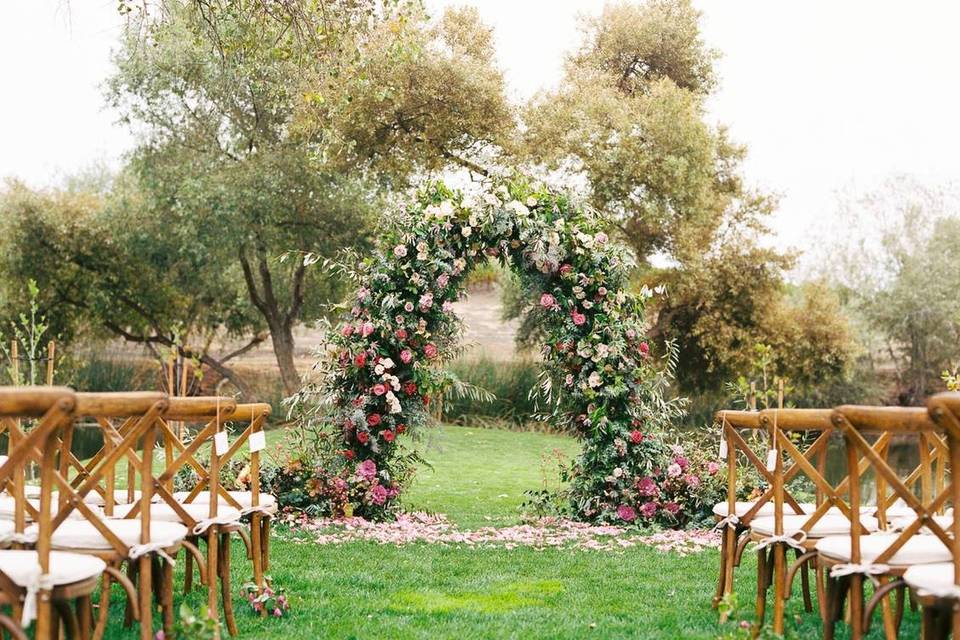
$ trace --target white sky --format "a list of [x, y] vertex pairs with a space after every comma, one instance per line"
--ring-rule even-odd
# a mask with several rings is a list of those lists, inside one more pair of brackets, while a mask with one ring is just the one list
[[[960, 146], [957, 76], [960, 42], [954, 32], [960, 21], [960, 3], [944, 1], [832, 0], [773, 2], [766, 0], [694, 0], [704, 14], [702, 27], [706, 41], [721, 52], [719, 92], [710, 100], [710, 120], [728, 125], [734, 138], [750, 147], [745, 172], [751, 183], [784, 196], [773, 226], [779, 246], [808, 246], [834, 211], [837, 190], [866, 189], [892, 174], [911, 174], [928, 183], [960, 179], [960, 166], [953, 157]], [[70, 0], [41, 0], [4, 0], [0, 5], [0, 176], [16, 175], [35, 185], [47, 184], [96, 161], [114, 162], [132, 144], [130, 136], [103, 107], [99, 85], [109, 72], [109, 52], [121, 27], [115, 0]], [[499, 57], [515, 98], [522, 99], [558, 81], [564, 52], [577, 41], [576, 15], [602, 8], [601, 0], [472, 0], [496, 31]], [[448, 0], [426, 0], [431, 10], [453, 3]]]

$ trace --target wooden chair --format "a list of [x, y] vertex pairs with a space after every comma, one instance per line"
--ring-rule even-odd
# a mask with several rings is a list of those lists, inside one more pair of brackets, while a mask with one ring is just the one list
[[[201, 572], [201, 581], [206, 583], [208, 594], [208, 611], [211, 618], [218, 619], [221, 601], [227, 629], [231, 635], [237, 635], [232, 599], [230, 572], [230, 535], [243, 529], [239, 523], [242, 513], [241, 508], [227, 504], [221, 505], [220, 500], [226, 492], [220, 485], [221, 460], [229, 451], [218, 453], [217, 434], [223, 433], [227, 417], [234, 415], [238, 406], [233, 399], [222, 397], [178, 397], [169, 399], [170, 404], [160, 428], [166, 454], [163, 471], [156, 478], [154, 488], [161, 498], [160, 503], [151, 505], [153, 517], [183, 523], [188, 529], [187, 542], [194, 548], [201, 539], [206, 543], [206, 558], [197, 557]], [[188, 465], [202, 478], [212, 497], [207, 504], [180, 502], [173, 494], [173, 480], [179, 471]], [[191, 422], [199, 418], [205, 422], [190, 442], [183, 442], [170, 426], [171, 421]], [[186, 563], [187, 591], [192, 585], [194, 556], [188, 554]], [[205, 466], [195, 457], [203, 446], [209, 447], [209, 464]], [[129, 513], [136, 514], [141, 506], [135, 503]]]
[[[198, 481], [190, 491], [175, 492], [174, 496], [184, 504], [209, 504], [214, 497], [232, 508], [240, 509], [242, 517], [250, 517], [250, 537], [246, 536], [242, 529], [238, 531], [245, 543], [252, 564], [254, 580], [261, 592], [266, 586], [264, 574], [269, 568], [269, 542], [272, 518], [277, 510], [277, 501], [274, 496], [260, 491], [260, 453], [265, 446], [264, 424], [271, 411], [270, 405], [265, 403], [237, 405], [233, 412], [222, 416], [226, 422], [240, 422], [249, 423], [235, 439], [226, 452], [217, 458], [220, 469], [245, 447], [249, 450], [250, 458], [250, 491], [228, 490], [221, 485], [216, 493], [210, 490], [211, 478], [209, 473], [202, 469], [198, 471]], [[168, 440], [175, 434], [169, 428], [167, 432]], [[193, 419], [203, 419], [209, 416], [194, 416]], [[177, 443], [176, 447], [182, 450], [182, 443]]]
[[[880, 531], [865, 536], [860, 522], [854, 518], [849, 535], [830, 537], [817, 544], [818, 562], [830, 570], [824, 619], [824, 638], [834, 638], [836, 623], [842, 615], [844, 599], [849, 601], [850, 638], [858, 640], [868, 631], [873, 611], [882, 604], [884, 633], [887, 638], [896, 638], [903, 611], [902, 576], [911, 566], [950, 561], [952, 544], [942, 519], [938, 518], [950, 497], [949, 486], [938, 492], [922, 492], [921, 497], [907, 482], [917, 473], [899, 474], [887, 460], [887, 450], [894, 437], [910, 440], [919, 447], [922, 473], [930, 474], [928, 443], [939, 429], [923, 408], [843, 406], [834, 411], [831, 419], [845, 437], [850, 509], [857, 512], [861, 506], [861, 479], [871, 470], [875, 476], [878, 509], [876, 522]], [[893, 496], [912, 510], [914, 517], [903, 522], [901, 530], [891, 530], [883, 510]], [[874, 594], [869, 602], [864, 602], [865, 578], [874, 583]], [[896, 590], [899, 595], [895, 608], [890, 602], [889, 594]], [[865, 434], [879, 436], [872, 444]]]
[[[750, 538], [749, 533], [751, 523], [756, 518], [774, 515], [775, 504], [773, 491], [775, 470], [768, 470], [764, 454], [757, 454], [747, 440], [755, 440], [757, 435], [769, 431], [760, 422], [760, 413], [753, 411], [719, 411], [714, 418], [721, 427], [721, 458], [725, 458], [727, 465], [727, 501], [716, 505], [713, 511], [722, 535], [720, 572], [713, 605], [733, 591], [735, 569]], [[738, 466], [741, 460], [745, 461], [747, 466], [755, 470], [771, 487], [758, 499], [747, 502], [738, 501]], [[815, 509], [816, 505], [799, 503], [786, 491], [782, 502], [793, 514], [802, 514]], [[743, 433], [749, 434], [745, 439]]]
[[[8, 431], [10, 443], [7, 459], [0, 465], [0, 485], [14, 487], [14, 500], [18, 503], [14, 518], [15, 542], [19, 547], [30, 541], [35, 544], [35, 550], [11, 549], [0, 551], [0, 596], [27, 625], [36, 618], [36, 637], [40, 640], [51, 640], [59, 636], [59, 622], [63, 621], [70, 638], [89, 638], [90, 624], [84, 625], [85, 613], [91, 612], [91, 596], [107, 566], [102, 560], [84, 555], [53, 551], [51, 541], [55, 525], [53, 490], [55, 485], [63, 487], [66, 481], [59, 475], [57, 461], [61, 433], [70, 426], [76, 403], [75, 395], [70, 389], [53, 387], [31, 388], [0, 387], [0, 417]], [[36, 462], [40, 468], [40, 486], [35, 529], [25, 530], [28, 501], [23, 491], [25, 464]], [[25, 638], [23, 632], [12, 625], [9, 617], [0, 615], [0, 625], [16, 638]], [[25, 428], [23, 419], [36, 419], [36, 423]], [[70, 601], [77, 601], [77, 614], [69, 607]]]
[[[960, 637], [960, 519], [950, 518], [947, 529], [952, 539], [951, 549], [952, 557], [949, 562], [912, 566], [903, 573], [903, 580], [915, 595], [922, 609], [922, 631], [924, 640], [940, 640], [948, 638], [952, 632], [954, 638]], [[927, 401], [927, 408], [931, 419], [944, 430], [948, 444], [948, 456], [951, 469], [960, 467], [960, 392], [936, 394]], [[948, 500], [955, 513], [960, 503], [960, 484], [951, 480], [946, 488], [949, 494]]]

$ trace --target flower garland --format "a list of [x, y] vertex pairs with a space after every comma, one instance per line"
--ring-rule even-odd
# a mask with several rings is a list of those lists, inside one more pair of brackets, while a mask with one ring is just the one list
[[[453, 383], [440, 365], [456, 354], [462, 328], [451, 307], [463, 293], [465, 278], [472, 268], [492, 255], [515, 270], [545, 336], [540, 394], [551, 420], [560, 428], [575, 427], [585, 446], [572, 471], [571, 498], [574, 513], [583, 519], [621, 521], [638, 502], [636, 478], [651, 476], [669, 453], [659, 437], [651, 437], [680, 412], [680, 401], [664, 399], [670, 370], [653, 361], [644, 334], [644, 306], [649, 290], [638, 296], [627, 293], [630, 258], [625, 249], [608, 239], [605, 220], [593, 212], [576, 206], [565, 196], [519, 178], [495, 184], [475, 198], [433, 182], [421, 191], [413, 204], [399, 212], [395, 224], [384, 235], [381, 250], [365, 260], [355, 276], [360, 286], [343, 322], [328, 335], [327, 352], [316, 364], [317, 377], [298, 397], [313, 417], [331, 425], [339, 444], [338, 467], [330, 473], [339, 480], [341, 495], [354, 494], [346, 513], [380, 520], [394, 509], [409, 470], [399, 436], [425, 426], [431, 397]], [[360, 477], [365, 487], [360, 500], [348, 485]]]

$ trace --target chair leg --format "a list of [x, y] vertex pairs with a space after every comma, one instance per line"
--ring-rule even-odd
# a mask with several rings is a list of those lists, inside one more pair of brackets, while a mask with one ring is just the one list
[[230, 565], [231, 555], [231, 541], [229, 532], [221, 535], [220, 546], [221, 549], [219, 561], [220, 567], [221, 595], [223, 602], [224, 616], [229, 634], [234, 637], [238, 635], [233, 606], [233, 597], [231, 585], [231, 569]]
[[[812, 600], [810, 588], [810, 580], [808, 563], [804, 563], [801, 569], [801, 583], [804, 606], [804, 610], [808, 613], [813, 612]], [[799, 559], [802, 553], [799, 549], [795, 549], [795, 556]]]
[[218, 528], [215, 524], [207, 529], [207, 567], [208, 615], [214, 620], [219, 620], [219, 608], [217, 591], [218, 587], [217, 581], [218, 569]]
[[757, 625], [762, 626], [764, 622], [766, 605], [766, 598], [768, 585], [767, 556], [767, 550], [764, 549], [757, 552], [757, 589], [756, 612], [755, 616]]
[[[896, 616], [892, 606], [890, 594], [886, 594], [881, 603], [881, 610], [884, 633], [887, 640], [897, 640], [897, 627]], [[881, 579], [880, 587], [887, 581]]]
[[[173, 601], [174, 579], [174, 566], [168, 561], [164, 561], [162, 565], [161, 573], [162, 577], [161, 596], [161, 600], [163, 623], [163, 628], [165, 637], [172, 637], [174, 630], [174, 605]], [[185, 554], [189, 557], [189, 553]]]
[[852, 574], [849, 579], [849, 587], [848, 591], [850, 623], [850, 636], [851, 640], [861, 640], [863, 636], [863, 579], [863, 575], [859, 574]]
[[93, 617], [91, 597], [89, 595], [78, 598], [76, 607], [78, 620], [80, 640], [90, 640], [93, 624]]
[[264, 571], [269, 571], [269, 556], [271, 525], [271, 518], [266, 517], [261, 520], [261, 537], [263, 544], [262, 566]]
[[[124, 620], [124, 627], [129, 628], [132, 624], [134, 617], [134, 607], [137, 606], [137, 602], [128, 597], [125, 607]], [[138, 580], [137, 578], [138, 562], [127, 562], [127, 576], [131, 583], [136, 584]]]
[[105, 632], [109, 616], [110, 601], [112, 577], [105, 573], [102, 578], [102, 584], [97, 624], [94, 630], [93, 636], [93, 640], [101, 640]]
[[75, 640], [80, 637], [79, 624], [78, 620], [74, 611], [70, 606], [70, 602], [63, 600], [57, 600], [53, 602], [56, 613], [62, 624], [66, 636], [72, 640]]
[[139, 600], [138, 604], [140, 613], [140, 634], [141, 640], [153, 640], [154, 634], [152, 625], [153, 607], [153, 597], [152, 558], [149, 554], [139, 558], [139, 579], [138, 592]]
[[[193, 556], [188, 550], [185, 556], [184, 594], [188, 594], [191, 592], [193, 585]], [[191, 542], [197, 542], [194, 538]]]

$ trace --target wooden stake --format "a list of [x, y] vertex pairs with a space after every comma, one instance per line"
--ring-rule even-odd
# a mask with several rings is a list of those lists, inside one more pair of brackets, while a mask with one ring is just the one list
[[52, 339], [48, 344], [47, 355], [48, 359], [47, 360], [46, 383], [48, 386], [52, 386], [54, 381], [55, 363], [55, 343]]

